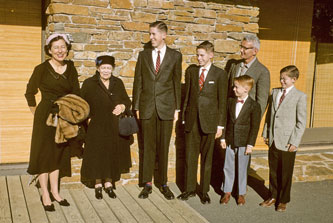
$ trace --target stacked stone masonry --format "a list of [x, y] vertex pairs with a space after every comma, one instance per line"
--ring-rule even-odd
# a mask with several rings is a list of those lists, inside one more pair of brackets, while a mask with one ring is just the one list
[[114, 74], [122, 79], [130, 96], [132, 95], [132, 87], [135, 66], [138, 54], [143, 48], [144, 43], [149, 42], [149, 23], [159, 20], [165, 21], [169, 29], [167, 43], [170, 47], [179, 50], [183, 55], [183, 72], [189, 64], [196, 63], [195, 49], [198, 44], [205, 40], [213, 41], [215, 48], [215, 64], [223, 68], [229, 59], [238, 58], [239, 44], [242, 37], [248, 33], [259, 33], [258, 20], [259, 8], [250, 6], [237, 5], [208, 2], [181, 0], [97, 0], [93, 1], [87, 0], [51, 0], [46, 10], [47, 18], [46, 34], [56, 32], [67, 33], [72, 36], [73, 46], [69, 57], [75, 62], [81, 81], [94, 74], [96, 69], [94, 62], [95, 58], [102, 54], [113, 55], [116, 59], [116, 68]]

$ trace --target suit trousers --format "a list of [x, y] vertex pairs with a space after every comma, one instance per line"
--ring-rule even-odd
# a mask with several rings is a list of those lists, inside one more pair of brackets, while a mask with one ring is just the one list
[[193, 127], [191, 131], [185, 133], [186, 147], [186, 163], [185, 168], [186, 174], [185, 187], [187, 192], [196, 191], [197, 180], [197, 176], [198, 160], [199, 154], [201, 154], [200, 165], [200, 183], [199, 192], [203, 194], [208, 192], [209, 190], [211, 174], [212, 164], [212, 158], [214, 147], [215, 133], [207, 134], [203, 133], [200, 127], [199, 120], [193, 123]]
[[249, 159], [250, 155], [245, 155], [246, 147], [238, 147], [232, 148], [229, 144], [226, 149], [226, 152], [224, 166], [223, 170], [224, 172], [224, 183], [221, 189], [226, 193], [228, 192], [232, 192], [233, 187], [235, 180], [235, 175], [237, 169], [238, 177], [238, 194], [240, 195], [244, 195], [246, 194], [247, 184], [247, 174]]
[[268, 155], [269, 161], [269, 187], [270, 193], [272, 198], [275, 198], [278, 202], [282, 203], [286, 203], [290, 202], [290, 195], [294, 165], [296, 154], [296, 152], [291, 152], [279, 150], [276, 148], [274, 143], [274, 141], [272, 145], [269, 149], [269, 157]]
[[142, 177], [142, 183], [152, 182], [153, 174], [155, 170], [154, 178], [154, 182], [157, 187], [167, 184], [168, 159], [169, 147], [173, 124], [173, 120], [161, 120], [158, 116], [156, 109], [150, 119], [141, 119], [142, 129], [143, 148]]

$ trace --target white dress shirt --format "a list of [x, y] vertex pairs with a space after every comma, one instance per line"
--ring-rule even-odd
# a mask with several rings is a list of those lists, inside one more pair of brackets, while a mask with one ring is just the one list
[[247, 95], [244, 99], [239, 99], [238, 97], [238, 100], [243, 100], [244, 102], [244, 103], [238, 102], [236, 102], [235, 116], [237, 120], [237, 116], [238, 117], [241, 110], [243, 106], [248, 97]]
[[160, 49], [155, 48], [152, 52], [152, 57], [155, 70], [156, 68], [156, 63], [158, 55], [158, 51], [160, 51], [160, 65], [161, 65], [165, 55], [166, 51], [166, 45], [165, 45]]
[[211, 63], [205, 67], [200, 67], [199, 72], [199, 79], [203, 69], [205, 69], [204, 74], [204, 80], [206, 80], [206, 78], [211, 66]]
[[[281, 91], [278, 92], [276, 100], [276, 107], [280, 107], [279, 106], [280, 99], [283, 93], [283, 90], [285, 89], [281, 88]], [[286, 96], [290, 90], [295, 86], [293, 84], [292, 86], [286, 89], [285, 88], [286, 91], [285, 96], [286, 98]]]

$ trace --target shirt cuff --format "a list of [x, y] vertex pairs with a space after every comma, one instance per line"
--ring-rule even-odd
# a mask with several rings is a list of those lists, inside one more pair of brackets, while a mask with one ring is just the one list
[[220, 142], [225, 142], [225, 139], [220, 139]]
[[222, 126], [217, 126], [218, 129], [224, 129], [224, 127]]
[[253, 148], [253, 146], [251, 145], [247, 145], [247, 147]]

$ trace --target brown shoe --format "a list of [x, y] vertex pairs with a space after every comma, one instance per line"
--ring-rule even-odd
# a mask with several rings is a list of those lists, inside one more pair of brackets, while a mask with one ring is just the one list
[[259, 204], [260, 206], [265, 207], [270, 207], [276, 203], [276, 199], [275, 198], [271, 198], [269, 199], [264, 201]]
[[224, 194], [224, 195], [220, 200], [220, 204], [227, 204], [229, 202], [231, 194], [232, 193], [228, 192]]
[[277, 207], [276, 211], [281, 212], [287, 211], [286, 210], [286, 208], [287, 204], [285, 203], [279, 203], [278, 207]]
[[243, 195], [239, 195], [237, 201], [237, 205], [241, 206], [245, 204], [245, 196]]

